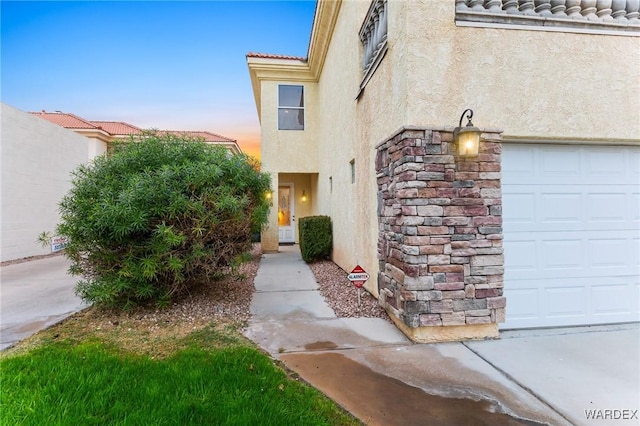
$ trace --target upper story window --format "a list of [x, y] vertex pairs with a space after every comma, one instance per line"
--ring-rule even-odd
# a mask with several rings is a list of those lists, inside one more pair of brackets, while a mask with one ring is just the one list
[[301, 85], [278, 85], [278, 130], [304, 130], [304, 87]]
[[363, 79], [360, 88], [361, 92], [379, 65], [387, 50], [387, 0], [373, 0], [370, 7], [359, 34], [363, 47]]

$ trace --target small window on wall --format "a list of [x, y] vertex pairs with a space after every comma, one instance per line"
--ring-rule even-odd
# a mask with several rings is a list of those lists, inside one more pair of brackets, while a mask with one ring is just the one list
[[304, 88], [300, 85], [279, 85], [278, 90], [278, 130], [304, 130]]

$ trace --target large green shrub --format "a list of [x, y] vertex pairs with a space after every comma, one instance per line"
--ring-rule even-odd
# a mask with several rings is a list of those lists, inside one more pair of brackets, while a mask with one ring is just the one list
[[257, 171], [254, 162], [244, 155], [232, 155], [223, 147], [210, 145], [186, 136], [165, 135], [151, 132], [139, 138], [115, 145], [109, 156], [102, 156], [74, 171], [72, 189], [60, 202], [61, 220], [56, 233], [69, 237], [70, 241], [65, 251], [72, 264], [70, 272], [83, 277], [75, 290], [85, 301], [112, 306], [127, 307], [152, 301], [167, 302], [173, 297], [185, 293], [192, 286], [218, 276], [235, 259], [250, 248], [252, 235], [266, 222], [269, 206], [264, 194], [270, 187], [270, 177]]
[[310, 216], [299, 219], [299, 233], [300, 247], [302, 258], [307, 262], [311, 262], [328, 258], [330, 255], [332, 247], [332, 227], [331, 218], [327, 216]]

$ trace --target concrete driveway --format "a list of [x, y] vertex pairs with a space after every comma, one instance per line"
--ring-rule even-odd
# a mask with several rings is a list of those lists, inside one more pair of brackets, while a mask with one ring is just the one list
[[87, 306], [83, 301], [74, 294], [74, 288], [78, 278], [66, 274], [69, 264], [64, 256], [60, 255], [0, 267], [0, 350], [4, 350], [19, 341], [33, 334], [58, 322], [72, 314], [81, 310]]

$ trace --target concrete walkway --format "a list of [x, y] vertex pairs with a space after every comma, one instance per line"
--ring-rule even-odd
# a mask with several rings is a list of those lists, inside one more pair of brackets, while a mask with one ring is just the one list
[[533, 425], [538, 424], [561, 425], [637, 425], [640, 405], [640, 337], [638, 325], [510, 332], [503, 332], [501, 340], [434, 344], [412, 344], [390, 323], [381, 319], [338, 319], [319, 293], [313, 274], [301, 258], [297, 246], [285, 246], [278, 254], [264, 254], [255, 282], [256, 290], [252, 303], [253, 318], [245, 332], [247, 336], [306, 380], [369, 425]]
[[0, 350], [4, 350], [20, 340], [25, 338], [60, 321], [87, 306], [73, 293], [78, 278], [70, 276], [66, 272], [69, 266], [67, 259], [60, 255], [0, 267]]

